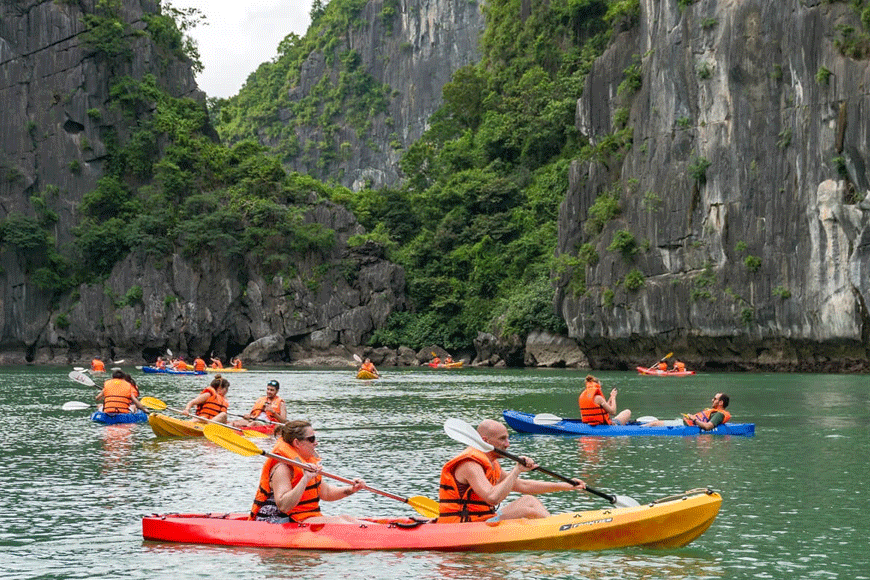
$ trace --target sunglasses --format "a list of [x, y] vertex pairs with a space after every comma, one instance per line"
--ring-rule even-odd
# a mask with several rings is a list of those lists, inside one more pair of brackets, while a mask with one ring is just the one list
[[316, 436], [314, 435], [310, 436], [301, 438], [304, 440], [307, 440], [308, 442], [313, 443], [316, 441]]

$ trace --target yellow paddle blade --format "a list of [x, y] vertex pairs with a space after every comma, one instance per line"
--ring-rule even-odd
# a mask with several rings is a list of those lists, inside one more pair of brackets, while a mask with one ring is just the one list
[[166, 403], [158, 399], [151, 397], [146, 396], [140, 399], [140, 402], [145, 406], [151, 409], [158, 410], [164, 410], [168, 407]]
[[429, 498], [422, 496], [415, 496], [408, 498], [407, 503], [423, 516], [431, 518], [437, 518], [439, 515], [439, 504], [435, 501]]
[[674, 353], [673, 352], [669, 352], [665, 357], [665, 359], [670, 358], [672, 357]]
[[244, 456], [252, 456], [265, 454], [262, 450], [253, 443], [245, 439], [227, 427], [214, 424], [208, 424], [203, 427], [203, 432], [206, 438], [224, 448]]
[[267, 435], [259, 431], [246, 429], [241, 430], [245, 436], [253, 438], [267, 438]]

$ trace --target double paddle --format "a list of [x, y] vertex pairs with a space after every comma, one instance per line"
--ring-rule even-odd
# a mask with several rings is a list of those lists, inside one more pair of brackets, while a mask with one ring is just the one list
[[[484, 441], [475, 428], [464, 421], [454, 418], [450, 418], [445, 421], [444, 428], [447, 435], [453, 439], [466, 445], [477, 449], [485, 453], [492, 452], [526, 466], [524, 459], [506, 451], [496, 448]], [[619, 508], [640, 506], [634, 498], [604, 493], [587, 485], [584, 489], [592, 494], [602, 498]], [[578, 483], [575, 479], [564, 476], [539, 466], [535, 469], [555, 478], [574, 485]]]
[[[243, 434], [248, 437], [257, 438], [265, 438], [269, 436], [264, 433], [253, 430], [240, 428], [229, 425], [198, 416], [193, 416], [194, 419], [223, 427]], [[139, 400], [142, 404], [150, 409], [159, 411], [168, 409], [179, 414], [191, 416], [183, 410], [167, 406], [165, 402], [155, 398], [146, 396]]]
[[651, 366], [647, 369], [647, 373], [648, 372], [652, 370], [659, 364], [664, 361], [673, 356], [674, 352], [669, 352], [669, 353]]
[[[206, 438], [226, 449], [247, 457], [261, 455], [304, 469], [311, 469], [308, 465], [296, 461], [283, 456], [264, 451], [252, 442], [248, 441], [229, 430], [224, 425], [206, 425], [203, 430]], [[363, 489], [376, 494], [408, 504], [423, 516], [430, 518], [437, 518], [439, 514], [439, 504], [433, 500], [422, 496], [406, 498], [364, 485]], [[321, 475], [347, 484], [354, 485], [352, 480], [321, 471]]]

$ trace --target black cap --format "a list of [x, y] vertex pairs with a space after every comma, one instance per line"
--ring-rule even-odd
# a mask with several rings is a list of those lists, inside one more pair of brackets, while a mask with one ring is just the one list
[[267, 384], [267, 386], [271, 386], [278, 387], [280, 386], [278, 381], [276, 380], [270, 380]]

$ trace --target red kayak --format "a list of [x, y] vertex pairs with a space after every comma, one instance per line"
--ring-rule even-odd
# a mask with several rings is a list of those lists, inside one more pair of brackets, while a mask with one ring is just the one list
[[670, 370], [664, 371], [654, 368], [649, 368], [637, 366], [637, 371], [641, 374], [645, 375], [660, 376], [671, 376], [678, 377], [694, 375], [696, 374], [695, 371], [674, 371]]

